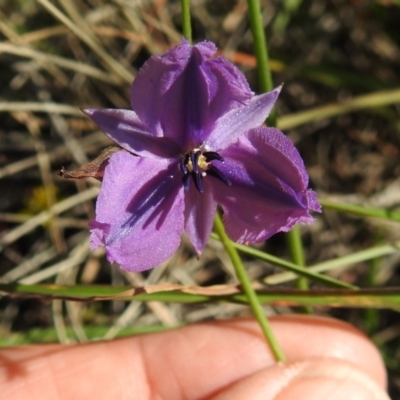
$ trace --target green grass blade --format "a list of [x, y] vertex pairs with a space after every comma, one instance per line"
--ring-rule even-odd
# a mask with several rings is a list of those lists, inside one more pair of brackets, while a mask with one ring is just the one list
[[182, 27], [183, 35], [189, 42], [190, 43], [192, 43], [192, 30], [191, 25], [190, 4], [190, 0], [181, 0], [182, 23]]
[[[0, 292], [20, 298], [33, 296], [47, 300], [61, 299], [73, 301], [88, 301], [101, 300], [101, 296], [104, 296], [103, 300], [111, 300], [158, 301], [180, 303], [198, 303], [223, 301], [248, 304], [247, 296], [242, 293], [227, 295], [202, 295], [186, 293], [178, 291], [164, 291], [138, 294], [134, 296], [128, 296], [122, 297], [121, 294], [126, 293], [132, 288], [126, 287], [96, 286], [88, 285], [71, 286], [53, 285], [40, 285], [0, 284]], [[352, 290], [344, 289], [322, 289], [304, 290], [279, 288], [280, 289], [264, 289], [256, 292], [258, 298], [261, 303], [279, 306], [317, 306], [371, 308], [389, 308], [400, 309], [400, 288], [385, 288]]]
[[341, 104], [334, 104], [318, 107], [305, 111], [280, 117], [278, 121], [278, 128], [284, 130], [290, 129], [307, 123], [348, 113], [362, 109], [376, 108], [400, 103], [400, 89], [394, 89], [396, 90], [381, 91], [356, 97], [354, 99], [344, 102]]
[[388, 210], [379, 208], [367, 207], [354, 204], [345, 203], [327, 200], [319, 199], [320, 203], [324, 209], [328, 209], [352, 214], [364, 217], [368, 217], [379, 218], [387, 219], [395, 221], [400, 221], [400, 213], [398, 212]]
[[[308, 272], [320, 273], [352, 265], [395, 253], [400, 251], [400, 242], [396, 242], [392, 244], [383, 245], [374, 247], [334, 259], [328, 260], [308, 267]], [[298, 275], [291, 272], [285, 272], [283, 273], [275, 274], [265, 279], [265, 283], [273, 285], [280, 284], [298, 278]]]
[[[292, 272], [281, 273], [276, 275], [290, 274], [291, 280], [301, 276], [325, 285], [329, 287], [355, 289], [356, 287], [352, 285], [330, 277], [319, 274], [315, 271], [308, 268], [306, 269], [293, 263], [256, 249], [252, 247], [236, 243], [233, 243], [234, 247], [240, 251], [254, 257], [285, 269]], [[273, 284], [268, 277], [265, 281], [269, 284]], [[212, 234], [212, 238], [219, 239], [216, 235]]]

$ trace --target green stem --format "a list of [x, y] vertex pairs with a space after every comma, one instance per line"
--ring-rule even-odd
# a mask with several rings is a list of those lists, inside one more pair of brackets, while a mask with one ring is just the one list
[[300, 266], [305, 266], [305, 259], [303, 247], [300, 234], [300, 230], [298, 225], [295, 225], [292, 230], [288, 232], [287, 237], [293, 236], [292, 240], [288, 241], [288, 244], [294, 263]]
[[190, 7], [189, 0], [181, 0], [182, 20], [182, 24], [183, 36], [190, 42], [188, 43], [192, 43], [192, 33], [191, 26]]
[[267, 45], [264, 30], [262, 18], [262, 11], [260, 5], [259, 0], [247, 0], [249, 12], [250, 25], [254, 42], [254, 49], [257, 62], [257, 67], [260, 91], [265, 92], [272, 90], [273, 87], [271, 71], [269, 67], [269, 62]]
[[[364, 324], [366, 332], [370, 334], [375, 334], [377, 329], [379, 325], [379, 318], [380, 314], [376, 310], [372, 309], [366, 309], [365, 311]], [[373, 287], [377, 286], [377, 277], [378, 273], [381, 268], [381, 259], [375, 258], [370, 261], [370, 267], [367, 272], [367, 283], [368, 287]], [[383, 239], [382, 236], [381, 229], [377, 229], [375, 235], [375, 242], [379, 242]]]
[[[304, 267], [305, 265], [305, 260], [304, 251], [301, 238], [300, 230], [298, 225], [295, 225], [291, 231], [287, 233], [286, 237], [292, 260], [296, 265]], [[303, 277], [298, 279], [298, 285], [297, 285], [299, 289], [308, 289], [308, 279]]]
[[[289, 249], [293, 262], [297, 265], [301, 267], [305, 267], [305, 261], [304, 250], [299, 226], [295, 225], [291, 231], [287, 233], [286, 237]], [[304, 277], [300, 277], [296, 282], [297, 289], [305, 290], [309, 290], [309, 283], [308, 279]], [[303, 309], [307, 313], [312, 313], [312, 310], [309, 306]]]
[[[273, 84], [271, 71], [269, 61], [267, 44], [262, 17], [262, 12], [259, 0], [247, 0], [250, 24], [254, 43], [254, 50], [257, 61], [258, 82], [260, 91], [265, 92], [271, 91], [273, 88]], [[269, 126], [276, 126], [277, 120], [276, 112], [274, 110], [270, 115], [267, 121]]]
[[249, 279], [239, 254], [233, 246], [225, 231], [222, 220], [219, 214], [217, 213], [214, 223], [214, 228], [232, 262], [237, 277], [247, 298], [254, 315], [258, 321], [264, 335], [277, 361], [284, 361], [285, 357], [282, 350], [279, 345], [277, 340], [265, 315], [262, 307]]

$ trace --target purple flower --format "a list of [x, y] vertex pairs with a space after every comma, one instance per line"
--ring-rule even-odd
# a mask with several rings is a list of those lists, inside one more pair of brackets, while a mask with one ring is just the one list
[[281, 89], [255, 96], [251, 91], [244, 76], [237, 68], [222, 57], [213, 57], [216, 51], [214, 43], [204, 42], [192, 46], [185, 41], [164, 55], [151, 57], [139, 72], [131, 87], [131, 104], [134, 111], [118, 109], [88, 109], [84, 112], [112, 139], [125, 149], [112, 154], [106, 168], [96, 208], [96, 220], [91, 223], [91, 248], [105, 245], [108, 260], [119, 264], [124, 270], [141, 271], [154, 267], [169, 258], [179, 246], [181, 234], [185, 231], [197, 254], [201, 253], [209, 237], [218, 205], [222, 208], [226, 230], [231, 239], [240, 243], [261, 242], [277, 232], [290, 230], [296, 222], [307, 223], [314, 221], [308, 211], [321, 211], [313, 190], [307, 190], [308, 178], [302, 159], [292, 143], [279, 130], [262, 126], [274, 105]]

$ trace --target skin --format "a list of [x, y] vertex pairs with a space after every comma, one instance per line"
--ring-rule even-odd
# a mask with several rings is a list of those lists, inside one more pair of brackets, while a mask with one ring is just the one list
[[2, 398], [16, 400], [101, 399], [161, 399], [165, 400], [194, 399], [234, 400], [239, 399], [262, 400], [275, 399], [279, 400], [350, 399], [354, 400], [389, 399], [384, 391], [387, 382], [385, 368], [377, 350], [365, 335], [353, 327], [340, 321], [321, 317], [293, 315], [271, 318], [273, 329], [287, 357], [285, 363], [276, 363], [262, 337], [257, 323], [251, 319], [238, 319], [197, 324], [171, 331], [90, 344], [22, 346], [0, 349], [0, 383]]

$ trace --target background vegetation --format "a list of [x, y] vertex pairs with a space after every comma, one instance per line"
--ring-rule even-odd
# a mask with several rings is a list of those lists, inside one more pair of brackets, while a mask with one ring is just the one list
[[[199, 261], [185, 240], [173, 259], [148, 273], [138, 274], [125, 273], [105, 262], [103, 250], [89, 251], [87, 222], [94, 217], [94, 201], [98, 192], [98, 181], [64, 181], [56, 175], [62, 166], [71, 171], [95, 158], [110, 142], [78, 108], [97, 107], [129, 108], [129, 86], [136, 72], [151, 54], [160, 54], [181, 41], [181, 11], [179, 1], [155, 0], [0, 0], [0, 282], [3, 293], [13, 294], [0, 299], [0, 344], [86, 341], [154, 330], [202, 320], [249, 314], [248, 307], [237, 302], [180, 303], [184, 297], [143, 297], [146, 302], [136, 301], [73, 302], [62, 300], [67, 296], [91, 297], [94, 284], [106, 287], [138, 287], [165, 283], [196, 286], [231, 285], [236, 283], [230, 262], [218, 240], [212, 239]], [[274, 83], [285, 83], [278, 104], [278, 125], [294, 142], [304, 158], [311, 180], [325, 209], [314, 225], [301, 227], [306, 264], [314, 271], [347, 284], [372, 289], [365, 296], [332, 294], [324, 302], [316, 290], [326, 285], [325, 281], [313, 281], [307, 300], [314, 312], [344, 319], [364, 330], [380, 348], [390, 374], [390, 391], [394, 399], [400, 395], [400, 325], [398, 321], [399, 295], [395, 287], [399, 287], [400, 203], [399, 157], [400, 47], [400, 3], [388, 0], [364, 1], [333, 0], [329, 1], [263, 0], [262, 4]], [[248, 78], [254, 91], [258, 91], [254, 56], [245, 0], [191, 0], [194, 42], [206, 39], [215, 41], [225, 56], [238, 65]], [[294, 276], [282, 269], [291, 265], [285, 235], [277, 235], [258, 248], [274, 256], [262, 261], [258, 255], [245, 254], [244, 258], [251, 280], [270, 284], [279, 294], [265, 310], [270, 314], [305, 310], [281, 305], [289, 295], [283, 290], [294, 286]], [[50, 293], [60, 296], [60, 300], [44, 301], [45, 289], [39, 283], [71, 284], [76, 289]], [[38, 297], [24, 297], [16, 284], [35, 285]], [[302, 304], [299, 299], [286, 304]], [[333, 308], [341, 303], [349, 308]]]

